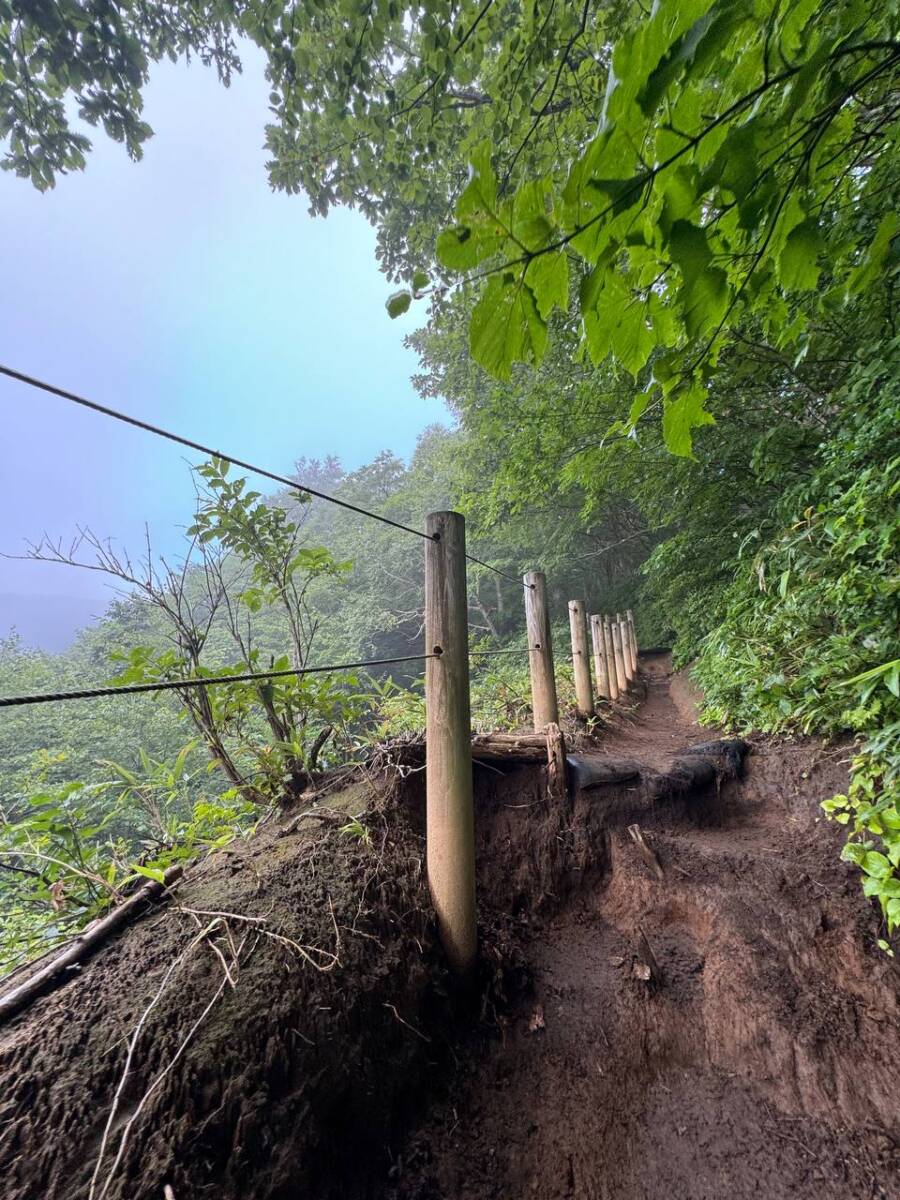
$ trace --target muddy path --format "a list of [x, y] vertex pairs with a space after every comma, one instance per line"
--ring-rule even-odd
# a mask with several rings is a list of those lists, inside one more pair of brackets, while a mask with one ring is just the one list
[[[684, 751], [719, 735], [697, 725], [690, 689], [661, 656], [644, 656], [636, 703], [618, 710], [586, 755], [606, 781], [557, 791], [544, 767], [474, 768], [480, 955], [477, 989], [460, 997], [437, 942], [424, 871], [424, 782], [422, 772], [367, 774], [277, 815], [254, 835], [192, 866], [169, 895], [0, 1029], [0, 1197], [4, 1200], [285, 1200], [782, 1200], [892, 1200], [900, 1195], [900, 1023], [898, 967], [874, 947], [879, 925], [851, 867], [839, 861], [841, 830], [819, 819], [818, 801], [846, 786], [845, 753], [815, 743], [755, 742], [739, 780], [723, 744], [686, 762]], [[646, 859], [627, 829], [636, 823], [659, 868]], [[644, 978], [652, 956], [658, 978]]]
[[[817, 801], [843, 785], [842, 754], [813, 745], [759, 744], [747, 761], [744, 782], [727, 785], [711, 807], [692, 818], [663, 809], [640, 817], [642, 832], [662, 865], [660, 880], [620, 824], [608, 829], [608, 867], [535, 928], [527, 949], [531, 977], [498, 1042], [473, 1049], [448, 1090], [430, 1107], [398, 1153], [384, 1197], [422, 1200], [533, 1197], [537, 1200], [735, 1200], [746, 1197], [886, 1198], [899, 1196], [900, 1072], [896, 970], [872, 948], [871, 922], [851, 874], [838, 860], [835, 830], [819, 820]], [[663, 771], [678, 750], [710, 734], [694, 722], [689, 686], [670, 678], [665, 657], [644, 662], [648, 697], [632, 720], [621, 720], [604, 738], [602, 755], [630, 757]], [[641, 980], [642, 930], [660, 968], [659, 984]]]

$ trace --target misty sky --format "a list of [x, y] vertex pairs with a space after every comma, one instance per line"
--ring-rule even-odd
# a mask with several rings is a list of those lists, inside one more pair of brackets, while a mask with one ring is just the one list
[[[145, 116], [156, 132], [139, 164], [131, 163], [121, 146], [96, 133], [86, 171], [60, 179], [55, 190], [41, 196], [27, 182], [0, 171], [3, 285], [0, 291], [0, 362], [285, 473], [297, 457], [337, 453], [348, 467], [358, 466], [385, 447], [407, 456], [424, 426], [447, 417], [441, 405], [419, 399], [408, 380], [417, 363], [401, 340], [425, 316], [422, 311], [391, 322], [383, 307], [391, 287], [376, 269], [374, 233], [358, 214], [341, 210], [322, 220], [307, 216], [305, 198], [272, 194], [265, 179], [263, 142], [267, 91], [258, 54], [245, 52], [245, 71], [226, 91], [202, 65], [158, 65], [146, 94]], [[147, 519], [161, 548], [177, 546], [176, 526], [188, 522], [192, 491], [183, 453], [176, 447], [0, 377], [0, 551], [20, 552], [25, 538], [70, 533], [79, 521], [133, 546]], [[49, 619], [67, 627], [102, 608], [110, 593], [94, 573], [0, 559], [0, 638], [13, 620], [26, 640], [60, 641], [39, 634]]]

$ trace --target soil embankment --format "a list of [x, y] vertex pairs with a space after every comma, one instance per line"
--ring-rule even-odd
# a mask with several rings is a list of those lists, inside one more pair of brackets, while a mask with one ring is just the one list
[[[897, 968], [873, 947], [878, 926], [850, 869], [837, 861], [841, 832], [818, 819], [817, 801], [845, 784], [841, 755], [817, 745], [754, 745], [741, 783], [724, 766], [708, 784], [671, 768], [685, 748], [716, 736], [698, 727], [659, 657], [644, 661], [646, 699], [606, 731], [596, 758], [640, 763], [640, 777], [549, 800], [544, 771], [476, 768], [481, 947], [480, 1006], [475, 1015], [454, 1002], [435, 942], [423, 875], [422, 776], [416, 773], [386, 789], [383, 779], [322, 799], [311, 816], [288, 815], [188, 873], [168, 902], [102, 948], [75, 976], [0, 1029], [0, 1175], [4, 1200], [161, 1200], [168, 1185], [175, 1200], [290, 1200], [481, 1200], [514, 1197], [638, 1200], [740, 1200], [744, 1197], [896, 1197], [900, 1066]], [[364, 812], [365, 840], [343, 830], [348, 815]], [[626, 830], [637, 823], [658, 867]]]
[[[532, 985], [511, 1014], [504, 1035], [474, 1060], [406, 1142], [397, 1159], [398, 1184], [381, 1195], [411, 1199], [513, 1197], [637, 1200], [718, 1200], [748, 1197], [884, 1198], [900, 1196], [900, 1052], [897, 968], [873, 946], [876, 925], [851, 871], [838, 860], [839, 832], [820, 819], [817, 801], [846, 785], [843, 755], [809, 744], [759, 743], [747, 759], [743, 782], [728, 783], [702, 807], [675, 812], [665, 803], [638, 818], [647, 843], [659, 858], [662, 879], [618, 822], [608, 828], [608, 867], [534, 928], [527, 949]], [[687, 704], [673, 702], [663, 660], [651, 664], [648, 697], [634, 723], [623, 723], [603, 740], [605, 753], [635, 757], [663, 770], [675, 750], [710, 733], [693, 724]], [[658, 963], [660, 983], [640, 980], [643, 931]]]

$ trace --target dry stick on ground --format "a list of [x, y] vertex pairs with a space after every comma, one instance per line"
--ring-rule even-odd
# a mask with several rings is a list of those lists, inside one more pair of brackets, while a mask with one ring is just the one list
[[[319, 947], [302, 945], [293, 939], [269, 929], [264, 928], [268, 918], [216, 910], [202, 910], [181, 906], [176, 910], [192, 917], [214, 917], [226, 920], [233, 920], [254, 925], [260, 934], [295, 951], [316, 970], [323, 973], [331, 972], [340, 962], [341, 939], [332, 901], [329, 896], [329, 908], [335, 935], [335, 951], [327, 951]], [[324, 963], [317, 961], [311, 956], [315, 954], [323, 957]]]
[[662, 984], [662, 974], [658, 962], [643, 928], [639, 923], [638, 927], [638, 944], [640, 955], [650, 973], [650, 979], [657, 985]]
[[0, 1020], [17, 1012], [37, 996], [65, 970], [77, 965], [94, 949], [135, 915], [139, 914], [145, 905], [161, 896], [167, 888], [177, 880], [183, 872], [181, 866], [167, 869], [162, 882], [150, 881], [137, 892], [105, 916], [89, 926], [80, 934], [57, 956], [17, 987], [0, 997]]
[[656, 853], [646, 842], [638, 823], [627, 826], [627, 831], [645, 861], [654, 872], [661, 882], [664, 878], [663, 869]]

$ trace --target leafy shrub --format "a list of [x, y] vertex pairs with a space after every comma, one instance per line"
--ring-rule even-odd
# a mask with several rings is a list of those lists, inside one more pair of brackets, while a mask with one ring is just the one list
[[787, 493], [779, 508], [780, 531], [746, 559], [727, 595], [724, 622], [706, 638], [693, 672], [707, 695], [706, 718], [724, 724], [774, 731], [852, 733], [858, 741], [848, 794], [824, 802], [825, 814], [849, 828], [844, 857], [862, 868], [864, 894], [879, 899], [889, 937], [900, 924], [900, 520], [897, 515], [900, 496], [900, 383], [889, 359], [874, 357], [856, 372], [835, 402], [846, 416], [832, 438], [820, 447], [819, 466], [807, 482]]
[[70, 782], [60, 786], [45, 783], [50, 762], [41, 763], [34, 777], [31, 794], [0, 814], [0, 975], [68, 938], [144, 878], [161, 880], [166, 868], [222, 846], [253, 828], [263, 811], [235, 789], [197, 800], [196, 775], [206, 775], [207, 767], [189, 769], [194, 744], [190, 742], [170, 765], [141, 754], [141, 769], [130, 770], [109, 762], [103, 764], [111, 778], [95, 783]]

